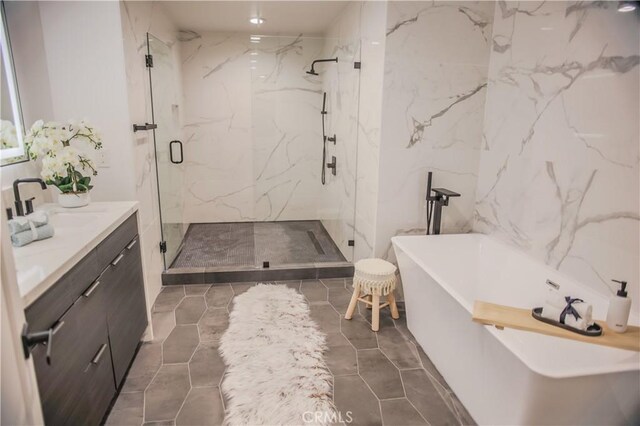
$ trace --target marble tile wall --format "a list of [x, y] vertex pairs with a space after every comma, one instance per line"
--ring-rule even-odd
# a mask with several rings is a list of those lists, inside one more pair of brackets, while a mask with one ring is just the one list
[[513, 244], [551, 266], [608, 296], [612, 278], [629, 280], [634, 310], [638, 311], [640, 294], [639, 247], [640, 224], [639, 203], [640, 182], [639, 155], [639, 58], [638, 15], [634, 13], [618, 13], [616, 2], [499, 2], [496, 6], [490, 43], [492, 47], [487, 99], [473, 230], [494, 235]]
[[394, 260], [390, 237], [400, 234], [424, 233], [426, 226], [426, 209], [425, 200], [427, 171], [433, 171], [435, 185], [461, 193], [462, 197], [453, 200], [443, 214], [443, 232], [469, 232], [473, 223], [477, 174], [481, 143], [494, 6], [493, 2], [388, 2], [387, 11], [381, 146], [374, 250], [376, 256]]
[[321, 80], [304, 72], [322, 52], [323, 39], [304, 37], [263, 37], [253, 43], [249, 34], [231, 33], [193, 33], [181, 42], [183, 83], [185, 102], [185, 156], [186, 170], [185, 217], [188, 222], [219, 222], [317, 219], [320, 186], [321, 140], [320, 112], [322, 100]]

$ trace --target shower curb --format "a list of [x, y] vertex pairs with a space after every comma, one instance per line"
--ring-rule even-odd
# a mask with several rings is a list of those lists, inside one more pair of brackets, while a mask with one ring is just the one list
[[162, 285], [213, 284], [217, 283], [274, 281], [337, 278], [347, 278], [353, 276], [354, 268], [353, 264], [348, 262], [330, 262], [332, 263], [289, 265], [280, 267], [260, 268], [175, 268], [162, 272]]

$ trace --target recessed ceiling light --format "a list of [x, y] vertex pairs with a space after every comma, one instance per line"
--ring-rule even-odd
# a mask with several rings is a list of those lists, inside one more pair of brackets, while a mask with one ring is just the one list
[[550, 31], [554, 29], [551, 27], [541, 27], [540, 29], [543, 31]]
[[632, 1], [620, 1], [618, 5], [618, 11], [621, 12], [629, 12], [634, 11], [637, 7], [636, 3]]
[[249, 19], [249, 20], [251, 24], [258, 25], [263, 23], [266, 21], [262, 18], [258, 17], [253, 17]]
[[251, 52], [250, 55], [254, 56], [258, 55], [258, 52]]

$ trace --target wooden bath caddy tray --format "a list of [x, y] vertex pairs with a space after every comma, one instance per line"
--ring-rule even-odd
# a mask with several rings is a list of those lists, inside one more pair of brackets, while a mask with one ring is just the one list
[[625, 333], [615, 333], [609, 329], [604, 321], [597, 321], [603, 330], [603, 335], [594, 337], [582, 335], [544, 323], [533, 318], [530, 310], [489, 303], [481, 301], [475, 301], [472, 319], [476, 322], [487, 325], [492, 325], [499, 329], [510, 328], [532, 332], [606, 346], [635, 351], [640, 351], [640, 328], [629, 325]]

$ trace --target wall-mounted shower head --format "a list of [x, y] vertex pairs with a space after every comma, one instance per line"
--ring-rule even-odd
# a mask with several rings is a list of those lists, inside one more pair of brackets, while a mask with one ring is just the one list
[[307, 74], [314, 75], [319, 75], [315, 70], [315, 64], [321, 62], [338, 62], [338, 57], [331, 59], [323, 59], [315, 60], [312, 62], [311, 69], [308, 71], [306, 71]]

